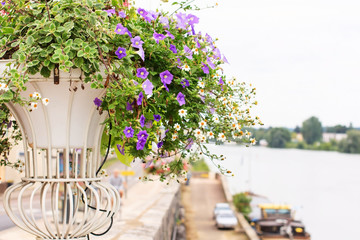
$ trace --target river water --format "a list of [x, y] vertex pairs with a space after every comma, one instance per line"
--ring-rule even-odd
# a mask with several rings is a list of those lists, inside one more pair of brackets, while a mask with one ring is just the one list
[[293, 149], [275, 149], [260, 147], [252, 147], [248, 148], [233, 144], [228, 144], [217, 146], [209, 144], [207, 148], [214, 153], [226, 155], [227, 159], [223, 164], [235, 173], [234, 177], [229, 178], [230, 190], [233, 193], [250, 190], [255, 193], [268, 197], [272, 202], [282, 204], [291, 204], [296, 210], [296, 219], [302, 220], [306, 226], [307, 230], [312, 236], [312, 240], [356, 240], [360, 239], [358, 232], [360, 221], [360, 155], [353, 155], [334, 152], [301, 150]]

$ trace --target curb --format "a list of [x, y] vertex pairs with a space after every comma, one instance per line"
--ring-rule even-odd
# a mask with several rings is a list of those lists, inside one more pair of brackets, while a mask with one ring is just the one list
[[234, 211], [237, 217], [238, 221], [242, 227], [244, 229], [245, 233], [249, 239], [250, 240], [260, 240], [260, 239], [253, 228], [251, 226], [247, 221], [243, 215], [243, 214], [237, 212], [233, 202], [232, 194], [230, 193], [229, 188], [228, 182], [225, 176], [221, 175], [220, 178], [225, 196], [226, 200], [227, 200], [231, 207]]

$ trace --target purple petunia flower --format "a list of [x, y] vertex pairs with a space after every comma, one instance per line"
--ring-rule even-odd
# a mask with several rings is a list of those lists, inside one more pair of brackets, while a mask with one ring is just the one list
[[7, 129], [10, 129], [12, 127], [13, 121], [9, 121], [7, 124]]
[[213, 63], [209, 57], [207, 59], [207, 64], [213, 69], [217, 68], [216, 67], [214, 63]]
[[152, 95], [152, 92], [154, 87], [151, 81], [147, 79], [142, 85], [144, 91], [146, 95]]
[[4, 1], [2, 1], [1, 4], [3, 6], [7, 3]]
[[141, 8], [140, 7], [137, 11], [139, 15], [143, 16], [143, 17], [147, 16], [148, 12], [145, 10]]
[[175, 45], [170, 44], [169, 50], [170, 49], [175, 55], [177, 52], [177, 50]]
[[181, 106], [185, 104], [185, 97], [180, 91], [177, 96], [177, 100], [180, 106]]
[[133, 105], [132, 107], [133, 103], [132, 104], [128, 102], [127, 103], [126, 110], [128, 111], [132, 111], [133, 109]]
[[186, 14], [182, 13], [178, 13], [176, 14], [177, 20], [177, 28], [182, 29], [186, 29], [187, 27], [188, 19], [187, 21]]
[[213, 52], [214, 52], [214, 58], [217, 60], [221, 60], [221, 53], [219, 49], [217, 48], [215, 48]]
[[184, 47], [185, 57], [191, 60], [192, 58], [193, 60], [193, 53], [191, 49], [186, 45]]
[[182, 69], [182, 63], [179, 57], [178, 56], [177, 61], [178, 65], [176, 66], [180, 69]]
[[110, 17], [117, 12], [115, 12], [115, 9], [114, 9], [107, 9], [109, 10], [105, 10], [103, 11], [107, 12], [108, 16]]
[[208, 66], [204, 63], [202, 62], [203, 67], [202, 68], [202, 69], [205, 74], [209, 74], [209, 70]]
[[194, 142], [192, 138], [190, 138], [186, 141], [188, 141], [188, 143], [186, 147], [187, 150], [191, 149], [192, 146]]
[[163, 85], [166, 91], [169, 92], [169, 88], [168, 87], [164, 82]]
[[196, 47], [200, 49], [201, 47], [201, 45], [198, 39], [196, 38], [195, 37]]
[[117, 144], [117, 148], [122, 155], [125, 155], [125, 148], [124, 150], [125, 145], [121, 146], [120, 144]]
[[183, 88], [191, 86], [190, 85], [188, 80], [184, 78], [181, 82], [181, 84]]
[[138, 150], [143, 150], [144, 146], [145, 148], [146, 140], [142, 139], [139, 139], [137, 143], [136, 148]]
[[160, 17], [160, 23], [161, 23], [167, 28], [169, 28], [169, 21], [168, 17], [163, 16], [165, 17]]
[[140, 51], [137, 51], [137, 53], [141, 58], [144, 62], [145, 60], [145, 53], [142, 47], [138, 50]]
[[144, 127], [145, 123], [145, 119], [144, 115], [141, 115], [140, 120], [139, 119], [141, 127]]
[[154, 116], [154, 120], [158, 122], [161, 120], [161, 116], [159, 115], [152, 115]]
[[132, 36], [132, 35], [130, 31], [120, 23], [118, 24], [117, 25], [115, 31], [116, 34], [123, 35], [128, 34], [131, 38]]
[[221, 76], [219, 80], [219, 85], [223, 85], [224, 83], [223, 79], [222, 78]]
[[160, 76], [162, 83], [169, 85], [170, 83], [171, 85], [171, 83], [173, 79], [173, 75], [167, 70], [165, 71], [161, 73], [160, 72]]
[[137, 36], [131, 39], [132, 46], [131, 44], [131, 46], [135, 48], [142, 48], [142, 46], [144, 42], [142, 41], [141, 40], [140, 36]]
[[102, 99], [101, 101], [100, 99], [96, 97], [93, 102], [94, 102], [94, 104], [98, 107], [100, 107], [102, 103]]
[[223, 61], [228, 64], [229, 64], [229, 63], [226, 57], [225, 56], [224, 54], [223, 56]]
[[138, 67], [136, 76], [143, 79], [146, 79], [149, 73], [146, 69], [147, 68], [141, 67], [143, 68], [139, 68]]
[[165, 30], [167, 34], [166, 33], [166, 37], [170, 37], [171, 39], [175, 39], [174, 35], [172, 34], [170, 34], [172, 33], [167, 30]]
[[148, 121], [147, 123], [146, 121], [145, 127], [147, 128], [151, 128], [152, 126], [153, 121], [152, 123], [152, 121]]
[[137, 136], [139, 140], [141, 139], [146, 141], [148, 137], [148, 132], [147, 134], [146, 130], [141, 130], [143, 131], [139, 131], [139, 134], [138, 132]]
[[158, 148], [161, 148], [163, 146], [163, 142], [161, 140], [157, 145]]
[[213, 44], [213, 40], [211, 36], [208, 34], [206, 34], [205, 37], [207, 42], [211, 44], [212, 45]]
[[126, 137], [128, 138], [132, 138], [134, 134], [134, 131], [131, 126], [129, 127], [125, 127], [125, 130], [123, 131]]
[[193, 26], [194, 24], [198, 24], [199, 22], [199, 18], [196, 16], [192, 14], [190, 14], [186, 17], [188, 21], [188, 22], [189, 25]]
[[126, 51], [126, 49], [121, 47], [119, 47], [115, 53], [119, 59], [121, 59], [126, 56], [127, 56]]
[[137, 104], [138, 106], [142, 105], [143, 96], [143, 92], [140, 92], [139, 96], [138, 94]]
[[119, 11], [118, 14], [120, 18], [126, 18], [127, 16], [123, 11]]
[[165, 35], [157, 33], [154, 31], [153, 36], [157, 44], [159, 44], [160, 39], [161, 40], [163, 40], [167, 37]]

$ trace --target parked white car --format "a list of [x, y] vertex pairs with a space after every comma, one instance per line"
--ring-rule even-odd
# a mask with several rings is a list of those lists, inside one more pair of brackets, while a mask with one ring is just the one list
[[233, 229], [238, 225], [238, 221], [235, 215], [232, 210], [221, 210], [223, 211], [219, 211], [215, 219], [216, 223], [216, 227], [219, 229], [230, 228], [228, 229]]
[[215, 219], [217, 215], [220, 211], [229, 210], [231, 211], [230, 205], [227, 203], [217, 203], [215, 206], [213, 213], [213, 218]]

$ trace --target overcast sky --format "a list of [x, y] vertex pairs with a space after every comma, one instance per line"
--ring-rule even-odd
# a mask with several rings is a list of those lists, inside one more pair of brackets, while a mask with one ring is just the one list
[[[219, 0], [218, 8], [205, 10], [194, 13], [200, 17], [200, 23], [197, 29], [219, 39], [218, 46], [228, 59], [231, 64], [225, 68], [229, 76], [235, 75], [239, 80], [253, 83], [258, 90], [257, 97], [259, 104], [256, 112], [267, 126], [280, 126], [293, 127], [301, 124], [303, 120], [313, 115], [319, 117], [323, 125], [348, 124], [352, 122], [354, 126], [360, 126], [360, 0]], [[137, 0], [138, 4], [150, 3], [146, 0]]]

